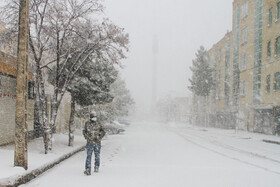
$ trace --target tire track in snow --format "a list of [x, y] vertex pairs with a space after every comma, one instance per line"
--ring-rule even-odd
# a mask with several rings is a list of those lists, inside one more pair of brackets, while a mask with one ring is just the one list
[[[190, 139], [196, 138], [198, 137], [191, 136], [181, 133], [183, 132], [179, 132], [176, 130], [172, 129], [174, 133], [178, 134], [180, 136], [187, 141], [197, 146], [202, 148], [220, 155], [245, 164], [256, 167], [263, 170], [280, 175], [280, 173], [279, 171], [275, 171], [266, 167], [261, 166], [247, 161], [241, 159], [233, 156], [231, 156], [225, 153], [223, 153], [220, 151], [213, 149], [215, 148], [210, 148], [202, 144], [196, 142]], [[277, 160], [271, 159], [264, 156], [260, 155], [250, 152], [244, 151], [240, 151], [237, 149], [236, 148], [232, 149], [230, 147], [232, 146], [222, 146], [218, 144], [214, 143], [208, 139], [209, 142], [215, 146], [216, 146], [230, 150], [239, 153], [257, 157], [258, 158], [273, 162], [277, 163], [278, 165], [280, 162]], [[205, 137], [201, 137], [201, 135], [199, 138], [204, 140], [205, 142]], [[197, 136], [197, 134], [195, 135]]]
[[245, 154], [256, 157], [269, 160], [278, 164], [280, 164], [280, 161], [272, 158], [266, 157], [268, 156], [260, 155], [260, 154], [247, 151], [246, 151], [242, 149], [237, 148], [227, 144], [225, 144], [216, 140], [212, 139], [211, 138], [211, 134], [210, 137], [207, 137], [195, 134], [197, 135], [195, 136], [201, 138], [199, 139], [203, 139], [207, 138], [207, 140], [213, 144], [223, 148]]

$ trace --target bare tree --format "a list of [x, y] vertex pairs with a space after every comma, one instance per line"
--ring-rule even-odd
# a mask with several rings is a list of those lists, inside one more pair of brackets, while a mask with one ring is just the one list
[[[35, 121], [39, 121], [38, 122], [43, 131], [44, 142], [45, 148], [45, 153], [49, 152], [48, 151], [48, 143], [50, 140], [49, 135], [50, 129], [47, 123], [46, 106], [45, 100], [44, 81], [41, 69], [41, 65], [44, 61], [43, 56], [44, 52], [48, 52], [49, 44], [48, 42], [49, 38], [46, 34], [46, 30], [44, 28], [45, 18], [45, 14], [48, 9], [48, 0], [44, 1], [34, 0], [30, 0], [30, 14], [29, 18], [30, 30], [29, 38], [30, 52], [32, 54], [30, 59], [34, 62], [34, 70], [33, 74], [34, 78], [35, 94]], [[18, 31], [17, 29], [18, 1], [12, 0], [1, 10], [1, 16], [5, 22], [8, 28], [6, 32], [2, 34], [1, 41], [8, 43], [15, 38]]]
[[[128, 36], [123, 30], [106, 19], [102, 23], [92, 21], [90, 17], [94, 13], [101, 12], [103, 9], [98, 0], [31, 0], [30, 5], [30, 36], [29, 41], [32, 57], [34, 62], [35, 98], [35, 115], [39, 118], [38, 122], [43, 129], [45, 149], [45, 154], [52, 148], [51, 137], [53, 127], [54, 129], [58, 109], [62, 99], [76, 73], [82, 66], [91, 54], [96, 58], [102, 58], [104, 62], [111, 63], [119, 63], [121, 59], [125, 58], [124, 52], [128, 50]], [[52, 97], [51, 125], [47, 123], [46, 99], [45, 92], [45, 79], [43, 70], [47, 68], [51, 69], [51, 67], [56, 70], [53, 99]], [[17, 32], [16, 23], [16, 16], [18, 12], [16, 0], [12, 0], [1, 11], [8, 23], [9, 31], [10, 35]], [[69, 64], [71, 59], [71, 64], [70, 68], [66, 68]], [[73, 54], [75, 57], [73, 61]]]
[[[76, 32], [78, 38], [70, 38], [67, 44], [56, 48], [57, 60], [55, 66], [56, 71], [55, 78], [54, 91], [52, 103], [51, 122], [51, 127], [54, 128], [57, 115], [57, 111], [64, 95], [66, 92], [76, 74], [77, 71], [88, 61], [90, 57], [94, 60], [102, 60], [104, 63], [119, 64], [121, 59], [125, 58], [124, 52], [128, 49], [128, 35], [123, 33], [123, 29], [119, 28], [107, 20], [106, 20], [100, 25], [95, 25], [95, 26], [88, 21], [84, 24], [78, 24]], [[59, 45], [59, 41], [55, 44]]]

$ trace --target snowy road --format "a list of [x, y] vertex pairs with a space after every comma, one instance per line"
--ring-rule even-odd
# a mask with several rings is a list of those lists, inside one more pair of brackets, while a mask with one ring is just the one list
[[193, 187], [197, 186], [224, 187], [280, 187], [280, 145], [274, 145], [266, 144], [260, 141], [250, 141], [251, 137], [240, 136], [240, 138], [236, 138], [236, 135], [231, 136], [227, 136], [217, 131], [207, 131], [189, 127], [180, 127], [155, 123], [135, 123], [129, 127], [123, 135], [111, 136], [103, 142], [103, 146], [101, 152], [101, 166], [99, 174], [94, 173], [90, 176], [84, 176], [83, 172], [86, 153], [83, 152], [76, 155], [27, 184], [22, 186], [73, 186], [124, 187]]

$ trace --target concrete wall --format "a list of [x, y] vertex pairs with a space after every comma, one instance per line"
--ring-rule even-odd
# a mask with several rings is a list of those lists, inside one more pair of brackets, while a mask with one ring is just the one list
[[15, 126], [15, 107], [16, 101], [15, 97], [16, 91], [15, 92], [16, 84], [16, 79], [11, 77], [0, 75], [1, 80], [0, 99], [0, 145], [9, 143], [13, 141], [15, 130], [14, 132]]
[[[6, 144], [14, 141], [14, 137], [15, 131], [15, 113], [16, 107], [15, 109], [16, 101], [16, 61], [15, 57], [6, 54], [0, 51], [0, 145]], [[28, 112], [27, 119], [28, 132], [33, 130], [34, 108], [34, 103], [33, 99], [28, 99], [27, 108]], [[29, 80], [32, 78], [31, 73], [29, 76]]]

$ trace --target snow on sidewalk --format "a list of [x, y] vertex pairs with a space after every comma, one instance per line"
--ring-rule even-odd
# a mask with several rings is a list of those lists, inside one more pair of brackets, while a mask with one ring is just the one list
[[28, 143], [28, 171], [20, 167], [14, 167], [14, 145], [0, 146], [0, 184], [12, 184], [19, 177], [27, 174], [37, 169], [43, 168], [43, 167], [56, 161], [62, 157], [77, 150], [81, 148], [85, 145], [85, 139], [80, 135], [75, 135], [74, 146], [69, 148], [68, 143], [68, 134], [55, 134], [53, 140], [53, 150], [48, 153], [49, 154], [44, 154], [43, 138], [39, 138], [32, 140]]

